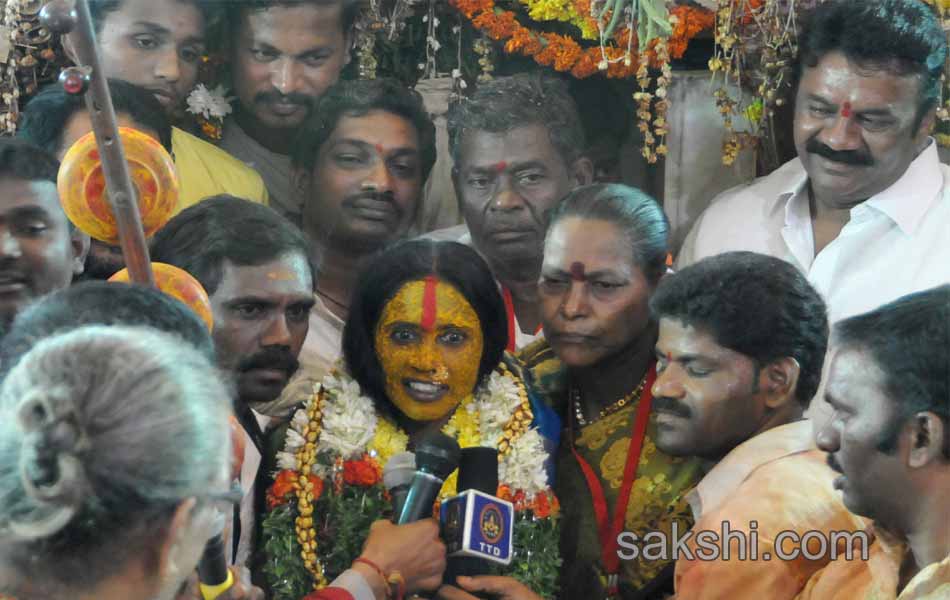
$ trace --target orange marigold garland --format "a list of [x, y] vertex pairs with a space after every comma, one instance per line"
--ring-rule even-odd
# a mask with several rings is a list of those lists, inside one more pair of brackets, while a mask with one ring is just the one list
[[715, 14], [706, 10], [683, 5], [677, 5], [670, 10], [671, 19], [670, 20], [673, 25], [673, 32], [667, 41], [670, 57], [674, 59], [682, 58], [685, 53], [690, 41], [703, 31], [712, 29], [715, 24]]
[[[494, 0], [450, 0], [450, 4], [460, 11], [478, 29], [495, 41], [504, 42], [504, 50], [509, 53], [517, 53], [534, 58], [539, 64], [553, 67], [556, 71], [569, 72], [576, 78], [586, 78], [603, 69], [608, 78], [628, 78], [636, 75], [639, 65], [629, 53], [628, 48], [637, 43], [636, 34], [629, 31], [628, 27], [621, 28], [613, 35], [612, 42], [603, 46], [583, 47], [571, 36], [535, 31], [521, 24], [514, 12], [496, 7]], [[668, 43], [670, 57], [679, 58], [684, 53], [689, 42], [700, 32], [711, 27], [714, 21], [712, 13], [695, 7], [677, 6], [670, 12], [675, 18], [676, 26]], [[590, 14], [590, 0], [578, 0], [576, 9], [579, 14]], [[651, 49], [649, 54], [651, 66], [659, 66], [655, 52]]]

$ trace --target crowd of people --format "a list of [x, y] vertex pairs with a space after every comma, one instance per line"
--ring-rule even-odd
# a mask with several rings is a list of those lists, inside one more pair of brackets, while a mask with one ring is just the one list
[[[357, 0], [249, 0], [215, 8], [201, 0], [90, 0], [98, 47], [119, 123], [156, 138], [173, 156], [182, 192], [173, 217], [149, 241], [151, 260], [183, 268], [201, 284], [211, 301], [212, 329], [178, 300], [149, 288], [104, 281], [124, 266], [122, 252], [73, 226], [61, 207], [56, 183], [60, 159], [92, 127], [85, 103], [54, 84], [25, 104], [17, 137], [0, 144], [0, 598], [299, 600], [441, 599], [936, 600], [950, 596], [950, 168], [940, 163], [933, 132], [948, 51], [945, 33], [923, 0], [828, 0], [812, 10], [801, 27], [795, 77], [794, 138], [798, 156], [774, 173], [716, 197], [677, 249], [662, 204], [636, 188], [597, 180], [577, 108], [560, 79], [535, 73], [496, 77], [452, 105], [447, 120], [454, 186], [464, 224], [422, 233], [413, 228], [436, 157], [436, 128], [419, 95], [394, 80], [343, 80], [359, 8]], [[382, 477], [390, 458], [415, 450], [439, 433], [498, 454], [497, 495], [514, 506], [513, 561], [506, 567], [457, 569], [436, 518], [396, 526]], [[227, 57], [235, 104], [218, 146], [187, 132], [181, 114], [208, 48], [218, 43]], [[223, 538], [230, 588], [211, 590], [196, 569], [209, 538]], [[449, 475], [437, 497], [441, 503], [463, 490], [457, 475]]]

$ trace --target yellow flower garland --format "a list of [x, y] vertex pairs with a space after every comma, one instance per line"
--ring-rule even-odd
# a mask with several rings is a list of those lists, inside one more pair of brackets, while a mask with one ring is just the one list
[[305, 444], [296, 454], [299, 468], [294, 488], [298, 498], [298, 516], [295, 522], [296, 533], [302, 549], [301, 556], [307, 569], [314, 577], [314, 589], [322, 589], [327, 583], [322, 564], [317, 556], [316, 534], [312, 518], [314, 497], [311, 483], [308, 476], [312, 471], [312, 467], [316, 458], [316, 445], [322, 420], [322, 408], [325, 396], [322, 384], [315, 394], [307, 411], [308, 421], [303, 433]]

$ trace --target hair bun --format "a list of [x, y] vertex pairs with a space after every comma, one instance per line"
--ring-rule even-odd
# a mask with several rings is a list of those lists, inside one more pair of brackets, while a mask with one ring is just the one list
[[30, 515], [9, 524], [10, 530], [21, 539], [33, 539], [51, 536], [67, 525], [82, 506], [88, 484], [81, 457], [90, 446], [86, 432], [80, 424], [75, 406], [67, 390], [61, 386], [46, 389], [33, 391], [24, 397], [17, 408], [17, 421], [24, 434], [19, 464], [20, 479], [27, 496], [37, 504]]

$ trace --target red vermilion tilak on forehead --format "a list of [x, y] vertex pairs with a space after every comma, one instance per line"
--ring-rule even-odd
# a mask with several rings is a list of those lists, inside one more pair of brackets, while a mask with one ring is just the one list
[[382, 155], [384, 153], [384, 149], [382, 145], [378, 143], [376, 145], [375, 143], [375, 148], [378, 154]]
[[849, 118], [853, 115], [851, 103], [846, 101], [843, 104], [840, 111], [841, 116], [845, 118]]
[[501, 173], [506, 170], [508, 165], [505, 161], [501, 161], [492, 166], [497, 173]]
[[436, 288], [438, 284], [438, 280], [434, 275], [429, 275], [424, 278], [425, 285], [423, 295], [423, 301], [421, 321], [420, 325], [424, 331], [431, 331], [435, 326], [437, 315]]
[[586, 280], [585, 267], [583, 263], [579, 262], [575, 262], [570, 265], [570, 274], [572, 279], [576, 281], [582, 282]]

